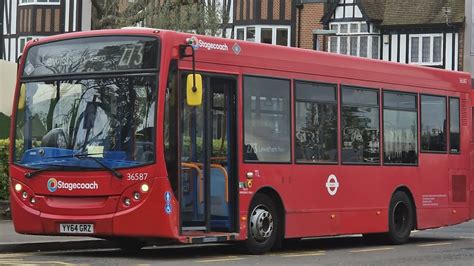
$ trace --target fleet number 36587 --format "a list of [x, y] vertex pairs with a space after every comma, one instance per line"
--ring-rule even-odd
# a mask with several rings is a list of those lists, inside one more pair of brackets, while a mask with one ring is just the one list
[[149, 173], [128, 173], [127, 176], [127, 180], [136, 181], [142, 181], [147, 180], [148, 174]]

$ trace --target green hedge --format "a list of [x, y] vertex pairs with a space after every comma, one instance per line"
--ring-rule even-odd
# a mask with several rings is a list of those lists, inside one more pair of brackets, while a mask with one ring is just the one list
[[7, 139], [2, 139], [4, 140], [0, 140], [0, 200], [8, 200], [9, 193], [8, 192], [9, 181], [8, 178], [8, 160], [9, 144], [9, 140]]

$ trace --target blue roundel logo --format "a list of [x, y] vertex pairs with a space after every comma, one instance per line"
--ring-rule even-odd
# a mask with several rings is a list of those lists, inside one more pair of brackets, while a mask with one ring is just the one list
[[55, 178], [50, 178], [47, 183], [48, 190], [51, 192], [55, 192], [57, 189], [58, 182], [57, 181]]

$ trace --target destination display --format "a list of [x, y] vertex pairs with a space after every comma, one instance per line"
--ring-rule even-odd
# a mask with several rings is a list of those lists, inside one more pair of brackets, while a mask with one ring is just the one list
[[57, 75], [78, 73], [109, 72], [124, 70], [131, 70], [150, 69], [157, 68], [158, 64], [158, 40], [150, 37], [130, 36], [107, 36], [105, 37], [93, 37], [73, 39], [48, 43], [34, 46], [29, 49], [23, 72], [23, 77], [30, 77], [50, 75]]

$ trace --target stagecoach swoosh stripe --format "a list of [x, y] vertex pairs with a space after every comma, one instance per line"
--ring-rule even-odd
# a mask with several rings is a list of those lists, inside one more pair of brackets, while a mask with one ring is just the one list
[[352, 253], [370, 252], [379, 251], [393, 250], [394, 248], [391, 247], [387, 247], [385, 248], [381, 248], [365, 249], [355, 250], [349, 251]]
[[444, 243], [440, 243], [424, 244], [418, 245], [418, 246], [422, 247], [426, 247], [439, 246], [446, 245], [450, 245], [453, 243], [447, 242], [442, 242]]

